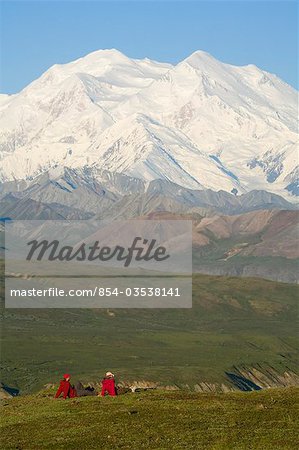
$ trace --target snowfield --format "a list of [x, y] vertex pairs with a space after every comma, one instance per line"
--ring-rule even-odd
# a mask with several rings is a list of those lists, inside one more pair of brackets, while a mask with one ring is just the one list
[[45, 172], [61, 167], [76, 169], [92, 168], [100, 174], [103, 170], [125, 174], [149, 182], [156, 179], [168, 180], [185, 188], [244, 193], [256, 189], [271, 191], [290, 200], [299, 194], [297, 145], [298, 139], [298, 99], [296, 91], [277, 77], [252, 65], [238, 67], [220, 62], [205, 52], [199, 50], [175, 66], [146, 59], [142, 60], [131, 59], [116, 50], [100, 50], [67, 64], [55, 65], [16, 95], [0, 95], [0, 136], [1, 160], [0, 181], [32, 179]]

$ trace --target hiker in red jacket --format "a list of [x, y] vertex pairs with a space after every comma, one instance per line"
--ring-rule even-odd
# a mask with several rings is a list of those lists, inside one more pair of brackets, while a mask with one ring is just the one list
[[114, 375], [112, 372], [107, 372], [105, 375], [104, 379], [102, 381], [102, 385], [101, 396], [105, 396], [106, 392], [111, 396], [116, 396], [116, 389]]
[[65, 374], [64, 373], [63, 378], [60, 382], [59, 388], [58, 389], [55, 395], [55, 398], [58, 398], [63, 392], [63, 397], [65, 400], [68, 396], [68, 398], [73, 398], [77, 396], [77, 394], [75, 388], [70, 384], [70, 380], [71, 376], [69, 374]]

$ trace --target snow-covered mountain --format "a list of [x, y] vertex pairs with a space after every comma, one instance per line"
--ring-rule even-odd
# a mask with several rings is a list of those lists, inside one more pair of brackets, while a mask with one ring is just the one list
[[297, 116], [297, 92], [278, 78], [252, 65], [239, 67], [222, 63], [203, 51], [196, 52], [175, 66], [152, 61], [131, 59], [116, 50], [100, 50], [68, 64], [54, 66], [18, 94], [0, 96], [0, 115], [1, 181], [30, 179], [59, 166], [85, 170], [87, 166], [100, 175], [104, 170], [125, 174], [148, 183], [156, 179], [166, 180], [188, 189], [208, 189], [242, 193], [256, 189], [272, 191], [290, 199], [293, 194], [298, 195]]

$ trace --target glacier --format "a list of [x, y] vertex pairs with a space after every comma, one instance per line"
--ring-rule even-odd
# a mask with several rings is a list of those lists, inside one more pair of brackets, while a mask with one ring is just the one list
[[[233, 192], [242, 195], [253, 190], [266, 190], [284, 197], [289, 201], [294, 201], [298, 192], [298, 156], [297, 152], [298, 134], [298, 92], [276, 76], [251, 65], [239, 67], [221, 62], [205, 52], [197, 51], [176, 65], [145, 59], [131, 59], [115, 49], [96, 51], [70, 63], [55, 65], [17, 94], [0, 96], [0, 182], [38, 179], [44, 173], [64, 172], [66, 168], [85, 172], [89, 169], [100, 177], [103, 171], [123, 174], [146, 183], [156, 180], [163, 180], [189, 189]], [[65, 185], [63, 189], [74, 189]]]

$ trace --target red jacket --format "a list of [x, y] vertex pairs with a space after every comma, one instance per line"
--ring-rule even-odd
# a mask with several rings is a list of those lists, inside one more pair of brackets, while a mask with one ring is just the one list
[[116, 392], [115, 381], [113, 378], [104, 378], [102, 381], [102, 388], [101, 395], [104, 396], [106, 392], [111, 396], [116, 396]]
[[76, 391], [69, 381], [68, 381], [64, 379], [60, 381], [60, 384], [58, 389], [55, 395], [55, 398], [58, 398], [63, 392], [63, 398], [66, 399], [67, 397], [72, 398], [76, 397]]

